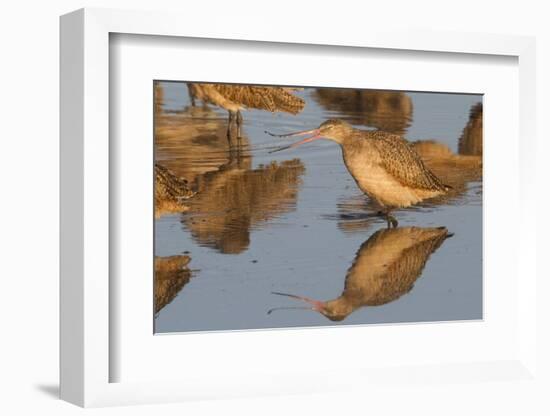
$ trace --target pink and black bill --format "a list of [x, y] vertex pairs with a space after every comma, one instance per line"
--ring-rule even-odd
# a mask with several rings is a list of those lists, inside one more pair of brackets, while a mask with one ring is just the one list
[[320, 135], [320, 131], [317, 127], [316, 129], [307, 130], [284, 134], [275, 134], [265, 130], [265, 133], [274, 137], [292, 137], [297, 136], [312, 135], [302, 140], [286, 146], [280, 147], [268, 152], [271, 153], [277, 152], [288, 149], [296, 147], [302, 144], [306, 143], [322, 138]]

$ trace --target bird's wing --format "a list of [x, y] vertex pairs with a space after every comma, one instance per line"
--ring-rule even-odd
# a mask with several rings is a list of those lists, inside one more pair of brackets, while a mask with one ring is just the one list
[[239, 111], [243, 105], [237, 101], [233, 100], [220, 87], [232, 87], [215, 84], [193, 84], [191, 90], [195, 97], [206, 101], [226, 109], [230, 111]]
[[381, 157], [381, 163], [386, 170], [396, 179], [404, 185], [418, 189], [435, 190], [444, 191], [448, 189], [424, 164], [421, 158], [408, 141], [397, 135], [380, 131], [371, 133], [375, 138], [374, 142]]
[[273, 112], [278, 111], [282, 111], [294, 114], [299, 113], [303, 108], [305, 104], [304, 100], [288, 91], [284, 88], [276, 87], [260, 87], [254, 86], [224, 85], [216, 85], [217, 91], [227, 99], [245, 106], [251, 108], [266, 110]]

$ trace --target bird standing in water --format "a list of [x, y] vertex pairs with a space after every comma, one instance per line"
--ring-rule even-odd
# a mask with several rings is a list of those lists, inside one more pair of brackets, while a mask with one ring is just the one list
[[[229, 113], [228, 127], [227, 131], [228, 139], [231, 142], [234, 137], [240, 138], [240, 131], [242, 123], [242, 117], [241, 110], [248, 108], [258, 109], [273, 112], [285, 112], [295, 115], [302, 111], [305, 105], [305, 101], [301, 98], [293, 94], [296, 88], [284, 87], [272, 87], [241, 85], [213, 84], [199, 83], [188, 83], [189, 93], [193, 104], [196, 97], [204, 102], [210, 103], [226, 109]], [[236, 127], [236, 136], [233, 128]]]
[[316, 129], [280, 135], [265, 132], [273, 136], [282, 137], [311, 135], [301, 141], [273, 150], [273, 152], [295, 147], [319, 139], [327, 139], [338, 143], [342, 149], [344, 163], [360, 189], [375, 201], [390, 226], [396, 227], [399, 223], [390, 213], [392, 209], [408, 207], [424, 200], [438, 196], [445, 193], [450, 189], [449, 185], [444, 185], [424, 164], [417, 152], [413, 149], [409, 142], [400, 136], [382, 131], [371, 131], [356, 129], [347, 123], [340, 120], [333, 119], [323, 123]]

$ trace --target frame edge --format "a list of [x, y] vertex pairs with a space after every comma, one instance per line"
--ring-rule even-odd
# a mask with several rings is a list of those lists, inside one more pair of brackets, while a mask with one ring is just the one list
[[[85, 8], [62, 16], [60, 30], [60, 219], [60, 398], [80, 406], [104, 406], [108, 405], [180, 401], [186, 398], [179, 389], [156, 392], [154, 388], [139, 386], [118, 386], [103, 376], [108, 372], [103, 366], [108, 360], [108, 349], [96, 335], [108, 333], [107, 328], [99, 327], [99, 323], [105, 324], [106, 310], [94, 317], [94, 300], [102, 307], [108, 305], [107, 296], [100, 291], [107, 287], [103, 281], [108, 276], [96, 275], [97, 267], [93, 266], [94, 260], [103, 261], [95, 251], [97, 247], [90, 235], [100, 231], [93, 230], [92, 216], [99, 215], [91, 210], [91, 201], [97, 189], [90, 190], [85, 174], [90, 175], [93, 157], [98, 158], [97, 152], [89, 157], [88, 152], [101, 150], [105, 144], [94, 143], [94, 139], [104, 141], [103, 137], [93, 137], [97, 130], [101, 130], [105, 121], [100, 118], [109, 112], [94, 107], [106, 94], [102, 88], [99, 99], [85, 97], [86, 88], [95, 85], [92, 81], [103, 81], [108, 71], [104, 64], [108, 62], [108, 33], [124, 32], [163, 35], [182, 36], [181, 21], [175, 27], [174, 18], [161, 13], [171, 23], [162, 30], [141, 20], [148, 12]], [[524, 57], [526, 47], [534, 38], [512, 36], [513, 42], [502, 42], [502, 36], [486, 40], [487, 34], [471, 34], [463, 41], [467, 46], [456, 47], [467, 53], [487, 53], [487, 48], [499, 51], [492, 53]], [[449, 48], [439, 46], [445, 39], [452, 38], [460, 34], [448, 34], [424, 49], [443, 52]], [[477, 36], [485, 40], [481, 45], [472, 46], [471, 40]], [[521, 352], [526, 353], [534, 347], [532, 341], [522, 346]], [[100, 120], [100, 128], [93, 131], [90, 115], [94, 122]], [[242, 36], [225, 34], [222, 38], [238, 39]], [[399, 43], [390, 43], [390, 48], [398, 48]], [[524, 355], [520, 354], [520, 363], [525, 364]], [[525, 300], [530, 299], [531, 287]], [[99, 156], [99, 161], [104, 162], [104, 156]], [[292, 41], [278, 40], [287, 43], [297, 43]], [[534, 335], [531, 330], [524, 335]], [[390, 40], [395, 38], [383, 33]], [[91, 44], [93, 51], [86, 50]], [[369, 45], [354, 45], [362, 48]], [[200, 31], [193, 27], [189, 31]], [[89, 59], [100, 56], [100, 60]], [[527, 58], [527, 65], [533, 64]], [[137, 394], [142, 400], [136, 400]]]
[[60, 398], [69, 402], [80, 406], [84, 406], [84, 244], [84, 116], [84, 13], [82, 9], [65, 15], [60, 18], [60, 186], [60, 340]]

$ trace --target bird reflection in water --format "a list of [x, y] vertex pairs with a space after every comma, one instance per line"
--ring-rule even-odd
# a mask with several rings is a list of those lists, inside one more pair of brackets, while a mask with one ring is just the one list
[[483, 141], [482, 137], [483, 125], [483, 111], [482, 102], [474, 104], [470, 110], [470, 115], [469, 120], [463, 131], [461, 136], [459, 139], [458, 150], [460, 154], [482, 156], [483, 150]]
[[[227, 143], [211, 139], [223, 131], [222, 121], [215, 118], [215, 113], [210, 109], [187, 107], [178, 112], [168, 113], [162, 111], [163, 97], [163, 89], [159, 83], [155, 83], [155, 215], [156, 219], [163, 215], [187, 211], [186, 201], [195, 195], [193, 188], [193, 182], [201, 175], [229, 162], [229, 157], [227, 153]], [[203, 158], [207, 154], [206, 160], [201, 163], [201, 153]]]
[[365, 306], [376, 306], [383, 305], [396, 300], [410, 291], [421, 274], [430, 255], [437, 250], [446, 239], [452, 236], [445, 227], [430, 228], [408, 227], [380, 229], [361, 245], [351, 266], [348, 270], [345, 279], [344, 290], [338, 298], [327, 301], [322, 301], [287, 293], [273, 292], [274, 294], [293, 298], [305, 302], [309, 306], [301, 307], [280, 307], [271, 309], [268, 314], [276, 310], [289, 309], [309, 309], [320, 313], [333, 321], [341, 321], [354, 311]]
[[[230, 163], [232, 155], [229, 151], [229, 147], [225, 135], [224, 120], [218, 117], [214, 111], [208, 108], [198, 107], [185, 107], [181, 111], [170, 113], [162, 113], [155, 118], [155, 161], [167, 168], [176, 176], [185, 179], [191, 188], [199, 177], [208, 172], [217, 170], [223, 165]], [[243, 144], [248, 147], [248, 139], [243, 137]]]
[[192, 275], [192, 271], [187, 267], [190, 261], [190, 257], [185, 255], [176, 255], [165, 257], [155, 257], [155, 275], [154, 284], [155, 304], [154, 308], [156, 314], [163, 308], [173, 300], [182, 289], [189, 281]]
[[402, 92], [351, 89], [317, 88], [312, 97], [325, 109], [338, 115], [338, 117], [354, 125], [364, 125], [395, 134], [404, 135], [412, 122], [413, 106], [411, 98], [406, 94]]
[[[211, 248], [225, 254], [235, 254], [243, 252], [249, 247], [251, 230], [260, 227], [276, 217], [295, 209], [299, 187], [305, 168], [300, 159], [295, 159], [253, 167], [252, 152], [248, 137], [243, 133], [238, 147], [230, 146], [227, 141], [225, 119], [221, 118], [210, 108], [203, 106], [188, 106], [179, 111], [170, 113], [162, 112], [156, 115], [155, 132], [156, 161], [171, 173], [169, 184], [184, 184], [193, 197], [182, 199], [186, 207], [175, 206], [182, 213], [181, 222], [184, 228], [190, 231], [191, 236], [199, 245]], [[162, 97], [162, 88], [158, 87], [157, 97]]]
[[251, 159], [240, 160], [238, 156], [235, 161], [223, 166], [217, 171], [205, 174], [200, 180], [197, 195], [189, 204], [189, 211], [182, 215], [182, 223], [191, 233], [192, 237], [198, 244], [215, 249], [224, 254], [238, 254], [247, 249], [250, 243], [250, 233], [253, 228], [258, 227], [277, 216], [295, 209], [299, 185], [305, 169], [301, 161], [297, 159], [274, 163], [251, 170]]

